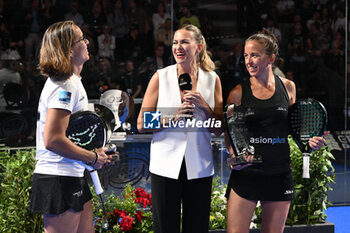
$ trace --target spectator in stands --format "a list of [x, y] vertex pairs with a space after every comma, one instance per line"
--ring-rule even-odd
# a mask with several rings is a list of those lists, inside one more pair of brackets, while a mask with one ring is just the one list
[[182, 7], [182, 12], [183, 16], [180, 18], [179, 23], [179, 27], [181, 27], [185, 24], [191, 24], [199, 28], [201, 27], [200, 21], [198, 17], [197, 16], [192, 14], [191, 9], [190, 10], [189, 6], [186, 5]]
[[210, 48], [215, 45], [218, 44], [220, 44], [221, 40], [221, 38], [217, 36], [218, 34], [218, 32], [214, 26], [212, 21], [210, 20], [209, 20], [204, 24], [204, 28], [202, 29], [203, 33], [203, 35], [206, 39], [207, 40], [207, 44], [208, 48]]
[[3, 88], [5, 84], [10, 83], [14, 83], [21, 84], [22, 82], [21, 78], [20, 73], [19, 73], [15, 71], [11, 68], [10, 63], [12, 63], [12, 61], [4, 61], [0, 60], [0, 99], [3, 99]]
[[333, 42], [332, 40], [332, 42], [331, 47], [329, 51], [329, 57], [326, 57], [330, 60], [328, 60], [329, 64], [328, 66], [333, 69], [333, 70], [339, 74], [344, 75], [345, 58], [346, 54], [345, 45], [345, 31], [341, 29], [336, 32]]
[[99, 35], [97, 39], [98, 43], [98, 56], [100, 57], [104, 57], [109, 59], [112, 61], [114, 61], [114, 50], [116, 47], [116, 41], [115, 36], [110, 34], [110, 29], [108, 25], [104, 25], [103, 28], [103, 33], [100, 35]]
[[[37, 55], [41, 41], [41, 36], [42, 28], [39, 11], [40, 11], [40, 5], [39, 0], [32, 0], [32, 3], [30, 8], [26, 9], [24, 15], [25, 17], [23, 22], [26, 24], [25, 43], [25, 59], [28, 60], [32, 59], [33, 55]], [[34, 50], [34, 54], [33, 53]]]
[[110, 61], [106, 58], [104, 57], [100, 57], [98, 60], [98, 68], [99, 72], [98, 77], [99, 77], [98, 82], [94, 85], [96, 85], [97, 89], [100, 94], [107, 90], [111, 88], [111, 82], [112, 70]]
[[164, 27], [160, 28], [161, 29], [157, 31], [156, 40], [155, 42], [156, 44], [161, 43], [165, 46], [165, 54], [170, 57], [171, 53], [172, 39], [172, 22], [170, 18], [168, 18], [165, 20]]
[[160, 43], [156, 45], [155, 52], [155, 58], [156, 68], [159, 69], [166, 67], [166, 66], [170, 65], [169, 56], [165, 56], [165, 46], [162, 44]]
[[44, 0], [43, 3], [43, 7], [44, 8], [40, 9], [40, 13], [39, 13], [42, 26], [42, 32], [43, 32], [52, 24], [58, 21], [57, 11], [53, 5], [52, 0]]
[[320, 23], [316, 21], [310, 25], [310, 29], [309, 32], [308, 37], [313, 45], [312, 47], [316, 49], [320, 49], [323, 42], [322, 39], [323, 39], [321, 35], [320, 27]]
[[333, 28], [332, 26], [334, 34], [338, 32], [340, 30], [344, 30], [345, 32], [345, 25], [346, 21], [345, 14], [345, 7], [338, 7], [335, 12], [336, 13], [336, 17], [334, 21]]
[[8, 14], [11, 14], [7, 8], [4, 0], [0, 0], [0, 21], [3, 22], [9, 22], [10, 20], [10, 15]]
[[303, 81], [304, 71], [304, 63], [306, 59], [306, 35], [302, 24], [300, 21], [296, 21], [298, 22], [295, 22], [293, 30], [289, 33], [287, 40], [287, 44], [285, 53], [286, 57], [286, 66], [291, 67], [293, 67], [293, 71], [295, 75], [295, 81], [297, 86], [304, 86], [300, 83], [302, 79]]
[[278, 22], [281, 23], [291, 23], [292, 18], [295, 12], [295, 2], [292, 0], [278, 0], [276, 3], [276, 7], [278, 14]]
[[163, 3], [161, 2], [159, 2], [157, 8], [157, 12], [152, 15], [153, 31], [154, 36], [155, 40], [157, 39], [157, 35], [160, 30], [165, 29], [165, 26], [166, 20], [170, 18], [170, 16], [169, 14], [165, 12], [165, 8]]
[[146, 35], [148, 32], [150, 28], [149, 21], [149, 19], [146, 13], [142, 8], [138, 7], [137, 2], [136, 4], [135, 0], [129, 0], [129, 10], [127, 14], [128, 18], [129, 25], [138, 25], [139, 33], [142, 35]]
[[102, 5], [101, 4], [99, 0], [95, 0], [92, 6], [86, 21], [89, 26], [90, 30], [92, 33], [94, 40], [95, 41], [90, 41], [90, 43], [94, 42], [96, 47], [97, 43], [97, 36], [102, 33], [102, 29], [103, 25], [105, 25], [107, 21], [106, 22], [106, 17], [103, 13]]
[[135, 66], [133, 61], [131, 60], [127, 60], [125, 66], [125, 73], [121, 75], [120, 79], [117, 81], [120, 88], [120, 90], [127, 92], [131, 97], [136, 98], [142, 98], [144, 94], [142, 87], [144, 83], [141, 76], [140, 78], [135, 70]]
[[70, 11], [64, 15], [66, 21], [67, 20], [72, 20], [75, 24], [81, 28], [83, 28], [82, 27], [84, 23], [84, 19], [83, 15], [79, 12], [79, 5], [78, 0], [73, 0], [71, 3]]
[[139, 33], [139, 29], [138, 25], [135, 24], [130, 26], [130, 30], [128, 35], [123, 39], [123, 57], [127, 59], [131, 59], [142, 60], [143, 56], [144, 42], [144, 36]]
[[[89, 53], [95, 56], [96, 54], [97, 56], [97, 49], [99, 47], [94, 44], [96, 43], [92, 43], [95, 39], [94, 36], [95, 36], [93, 31], [89, 29], [92, 28], [86, 23], [84, 23], [81, 29], [85, 37], [91, 42], [88, 47], [89, 51]], [[90, 61], [89, 59], [88, 64]]]
[[333, 35], [333, 33], [329, 21], [322, 21], [321, 25], [320, 34], [321, 39], [328, 50], [329, 49], [332, 41]]
[[325, 22], [328, 22], [331, 26], [332, 20], [332, 15], [331, 17], [329, 9], [326, 5], [322, 5], [324, 6], [321, 6], [320, 14], [320, 18], [321, 24]]
[[102, 7], [103, 11], [103, 13], [106, 17], [107, 16], [112, 12], [113, 7], [111, 3], [111, 0], [100, 0], [101, 2]]
[[6, 23], [4, 22], [0, 22], [0, 51], [1, 59], [4, 60], [18, 60], [22, 57], [21, 56], [17, 48], [23, 46], [23, 42], [22, 40], [16, 41], [14, 40], [13, 35], [8, 29]]
[[312, 1], [308, 0], [302, 0], [301, 3], [296, 2], [296, 8], [297, 8], [295, 12], [299, 15], [301, 20], [304, 22], [305, 22], [311, 18], [313, 18], [312, 17], [314, 10], [313, 4]]
[[115, 36], [117, 43], [116, 47], [121, 46], [117, 44], [119, 43], [120, 44], [121, 40], [128, 32], [128, 24], [126, 15], [123, 10], [122, 0], [116, 0], [114, 4], [114, 6], [113, 10], [107, 17], [107, 22], [111, 29], [111, 34]]
[[243, 51], [243, 44], [241, 41], [237, 41], [234, 45], [234, 49], [233, 51], [224, 62], [223, 64], [224, 69], [221, 70], [222, 74], [222, 85], [223, 99], [225, 103], [226, 101], [229, 93], [235, 86], [241, 82], [243, 78], [247, 75], [247, 73], [244, 62]]
[[266, 23], [266, 29], [275, 35], [275, 36], [278, 40], [279, 43], [281, 43], [282, 39], [282, 34], [280, 29], [276, 27], [275, 22], [273, 18], [273, 16], [272, 18], [271, 16], [267, 18]]
[[150, 80], [154, 74], [157, 70], [155, 59], [150, 57], [146, 57], [144, 62], [141, 65], [141, 70], [139, 70], [139, 78], [140, 76], [143, 82], [142, 89], [142, 90], [145, 94], [147, 86]]
[[98, 89], [99, 88], [95, 85], [100, 81], [100, 70], [99, 61], [95, 59], [97, 58], [94, 56], [90, 55], [90, 59], [84, 64], [84, 68], [81, 73], [81, 74], [84, 78], [82, 80], [83, 84], [85, 88], [89, 99], [99, 99], [101, 94]]
[[121, 79], [125, 74], [126, 73], [125, 62], [119, 62], [119, 63], [115, 65], [117, 66], [116, 69], [112, 74], [111, 79], [111, 86], [113, 89], [124, 90], [125, 90], [125, 87], [122, 85], [124, 84]]
[[306, 25], [308, 30], [310, 31], [311, 29], [311, 25], [314, 23], [319, 23], [320, 25], [320, 14], [317, 10], [313, 12], [312, 18], [307, 20]]

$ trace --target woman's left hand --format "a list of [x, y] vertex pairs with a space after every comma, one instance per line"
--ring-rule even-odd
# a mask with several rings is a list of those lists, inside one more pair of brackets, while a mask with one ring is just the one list
[[327, 135], [331, 132], [327, 131], [323, 134], [323, 136], [321, 137], [315, 136], [309, 139], [309, 145], [311, 149], [316, 151], [320, 149], [320, 148], [325, 145], [326, 140], [322, 137]]
[[184, 95], [183, 97], [184, 101], [188, 102], [194, 105], [196, 114], [202, 115], [201, 116], [201, 117], [208, 118], [211, 113], [211, 110], [209, 106], [205, 100], [203, 98], [199, 92], [193, 91], [184, 91]]
[[189, 91], [185, 90], [184, 93], [184, 97], [183, 95], [184, 101], [185, 101], [189, 102], [193, 104], [197, 107], [202, 109], [208, 106], [206, 102], [203, 98], [199, 92], [193, 91]]

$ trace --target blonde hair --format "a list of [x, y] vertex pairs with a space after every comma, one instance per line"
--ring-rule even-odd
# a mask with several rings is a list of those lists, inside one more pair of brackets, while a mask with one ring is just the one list
[[47, 30], [46, 29], [43, 39], [40, 51], [39, 63], [38, 67], [42, 75], [49, 77], [55, 78], [57, 80], [63, 80], [69, 78], [73, 73], [70, 54], [74, 38], [76, 28], [77, 28], [73, 21], [63, 21], [52, 24]]
[[195, 40], [198, 44], [203, 44], [203, 47], [200, 53], [198, 58], [200, 67], [204, 70], [208, 72], [214, 71], [215, 67], [215, 65], [214, 63], [209, 56], [207, 52], [207, 47], [205, 39], [202, 34], [202, 33], [199, 28], [193, 25], [189, 24], [187, 25], [185, 25], [178, 30], [183, 29], [192, 32], [194, 36]]

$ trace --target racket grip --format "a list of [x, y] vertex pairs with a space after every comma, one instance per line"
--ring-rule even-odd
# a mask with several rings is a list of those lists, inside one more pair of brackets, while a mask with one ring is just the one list
[[101, 184], [100, 181], [97, 170], [96, 170], [92, 167], [84, 163], [81, 163], [81, 165], [83, 165], [90, 173], [91, 178], [94, 185], [96, 194], [99, 195], [103, 193], [103, 189]]
[[93, 170], [95, 171], [90, 172], [91, 177], [94, 185], [96, 194], [99, 195], [103, 193], [103, 189], [101, 184], [100, 181], [97, 171], [98, 170]]
[[309, 162], [310, 158], [309, 153], [303, 153], [303, 172], [302, 177], [307, 179], [310, 178], [309, 167]]

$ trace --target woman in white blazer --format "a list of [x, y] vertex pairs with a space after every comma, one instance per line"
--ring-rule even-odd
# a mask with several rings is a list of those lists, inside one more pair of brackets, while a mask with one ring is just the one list
[[[151, 152], [150, 167], [152, 187], [152, 207], [154, 226], [154, 233], [179, 233], [182, 224], [182, 233], [199, 233], [208, 232], [212, 178], [214, 173], [211, 143], [211, 132], [219, 136], [222, 132], [222, 90], [219, 78], [214, 71], [215, 66], [206, 51], [206, 42], [200, 30], [192, 25], [186, 25], [176, 31], [174, 35], [172, 49], [176, 64], [167, 67], [159, 70], [155, 73], [149, 83], [142, 105], [137, 124], [139, 132], [153, 132], [153, 138], [151, 144]], [[179, 76], [186, 73], [191, 77], [192, 89], [182, 91], [179, 87]], [[181, 213], [182, 205], [182, 223], [180, 225]]]

